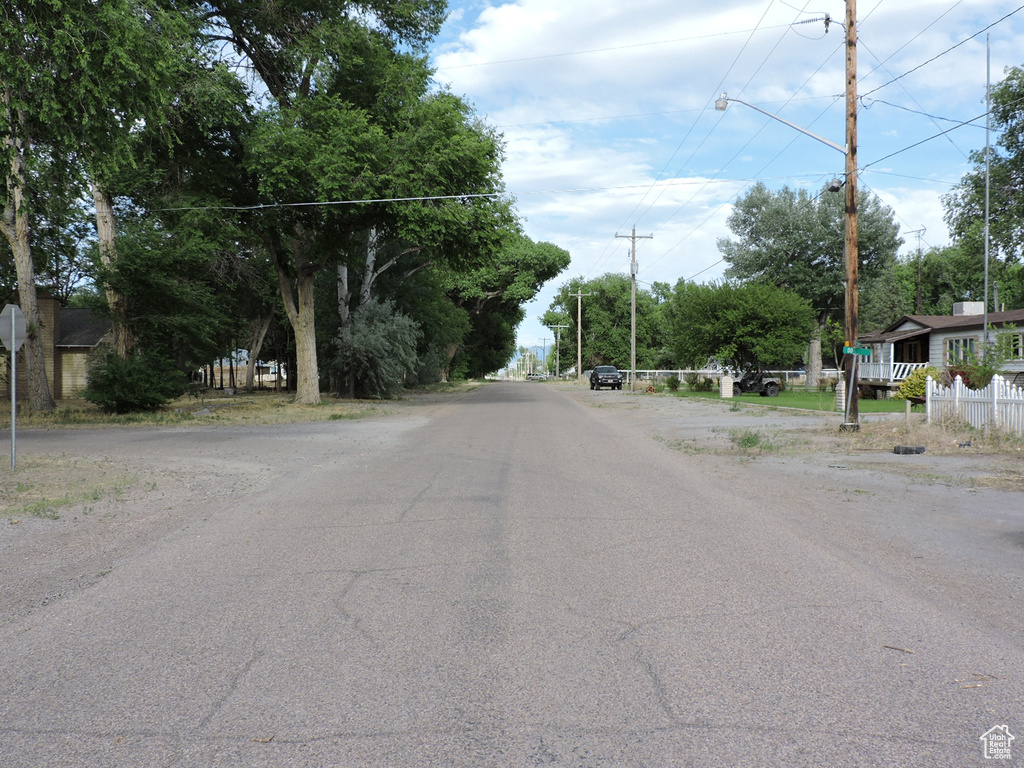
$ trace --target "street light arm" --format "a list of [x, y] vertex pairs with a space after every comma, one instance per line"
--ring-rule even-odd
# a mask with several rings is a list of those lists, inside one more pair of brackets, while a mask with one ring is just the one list
[[733, 102], [740, 103], [792, 128], [833, 148], [845, 155], [847, 154], [847, 149], [840, 145], [816, 134], [789, 121], [781, 117], [740, 99], [729, 97], [724, 92], [717, 101], [716, 99], [715, 108], [719, 111], [725, 111], [729, 102]]

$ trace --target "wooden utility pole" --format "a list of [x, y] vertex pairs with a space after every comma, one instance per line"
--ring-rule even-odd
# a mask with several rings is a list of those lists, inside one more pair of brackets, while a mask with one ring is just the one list
[[561, 329], [571, 327], [566, 325], [554, 325], [549, 327], [556, 330], [556, 380], [560, 380], [560, 333]]
[[[856, 0], [846, 0], [846, 101], [845, 226], [844, 252], [846, 272], [844, 337], [847, 348], [857, 347], [858, 339], [858, 266], [859, 262], [857, 220], [858, 191], [857, 186], [857, 65]], [[857, 378], [857, 355], [847, 352], [844, 356], [846, 391], [846, 408], [843, 428], [856, 431], [859, 427], [859, 410]]]
[[615, 238], [631, 238], [631, 359], [630, 382], [630, 390], [635, 392], [636, 364], [636, 275], [637, 271], [636, 252], [636, 239], [653, 239], [653, 235], [643, 236], [637, 236], [635, 225], [630, 236], [616, 234]]
[[582, 383], [583, 378], [582, 365], [582, 336], [581, 331], [582, 325], [581, 302], [582, 297], [593, 295], [590, 293], [583, 294], [580, 288], [576, 294], [569, 294], [577, 298], [577, 371], [578, 383]]

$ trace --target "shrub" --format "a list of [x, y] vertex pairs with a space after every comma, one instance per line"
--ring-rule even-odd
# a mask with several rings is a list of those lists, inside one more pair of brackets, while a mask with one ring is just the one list
[[941, 374], [935, 367], [926, 367], [917, 369], [901, 382], [895, 391], [893, 397], [896, 399], [908, 399], [912, 397], [924, 397], [926, 393], [926, 379], [929, 375], [934, 379], [938, 380]]
[[680, 384], [680, 380], [677, 375], [672, 375], [667, 378], [665, 384], [669, 391], [674, 392], [678, 391]]
[[87, 376], [88, 384], [81, 396], [108, 413], [125, 413], [155, 410], [184, 393], [187, 385], [186, 376], [165, 359], [154, 355], [138, 352], [122, 357], [112, 351], [92, 357]]
[[715, 380], [709, 377], [704, 377], [699, 382], [695, 391], [702, 392], [713, 392], [716, 386]]
[[396, 309], [393, 302], [373, 299], [354, 312], [349, 329], [338, 339], [337, 347], [338, 351], [333, 363], [340, 378], [355, 377], [355, 396], [375, 399], [388, 399], [399, 394], [405, 381], [416, 375], [417, 359], [416, 346], [420, 332], [418, 324]]

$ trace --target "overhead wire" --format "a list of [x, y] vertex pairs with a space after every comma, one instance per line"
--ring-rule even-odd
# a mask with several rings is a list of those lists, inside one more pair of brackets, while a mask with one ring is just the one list
[[[508, 64], [584, 55], [613, 52], [653, 46], [690, 42], [742, 34], [758, 30], [737, 30], [658, 41], [654, 41], [578, 51], [566, 52], [508, 59], [450, 65], [441, 65], [437, 67], [437, 71], [442, 71]], [[775, 25], [764, 29], [771, 29], [785, 25]]]
[[[629, 223], [633, 216], [647, 198], [651, 191], [655, 188], [675, 159], [677, 155], [689, 138], [697, 124], [696, 119], [690, 126], [683, 138], [658, 174], [645, 195], [636, 203], [619, 228], [624, 229]], [[722, 85], [745, 51], [770, 10], [772, 3], [769, 3], [754, 29], [750, 30], [749, 34], [735, 57], [718, 84], [716, 91], [720, 89]], [[615, 240], [610, 238], [594, 266], [587, 275], [592, 274], [607, 261], [607, 252]], [[645, 210], [650, 210], [650, 206]]]
[[1024, 4], [966, 38], [951, 46], [945, 50], [898, 76], [863, 94], [860, 96], [868, 96], [896, 82], [921, 69], [963, 45], [978, 37], [978, 36], [1010, 18], [1024, 9]]

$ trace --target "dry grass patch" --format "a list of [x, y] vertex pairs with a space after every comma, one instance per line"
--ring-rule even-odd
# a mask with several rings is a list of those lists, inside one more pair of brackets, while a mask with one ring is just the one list
[[137, 476], [111, 468], [97, 461], [91, 461], [65, 456], [42, 455], [16, 459], [16, 472], [11, 472], [9, 466], [0, 474], [0, 516], [10, 519], [10, 523], [15, 523], [18, 516], [26, 516], [57, 519], [61, 509], [80, 504], [85, 504], [118, 497], [137, 483]]
[[929, 424], [921, 420], [863, 423], [857, 432], [834, 432], [836, 439], [850, 451], [892, 451], [896, 445], [924, 446], [926, 453], [937, 455], [995, 454], [1024, 456], [1024, 438], [998, 430], [981, 431], [959, 423]]

